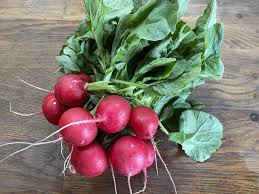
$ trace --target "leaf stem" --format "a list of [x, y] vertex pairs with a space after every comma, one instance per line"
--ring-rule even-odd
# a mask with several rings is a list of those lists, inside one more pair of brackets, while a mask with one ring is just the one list
[[169, 134], [168, 130], [164, 127], [161, 121], [159, 121], [159, 126], [162, 131], [167, 135], [169, 135]]
[[136, 86], [142, 88], [144, 88], [148, 86], [145, 84], [135, 83], [127, 81], [122, 80], [112, 79], [111, 82], [125, 85]]

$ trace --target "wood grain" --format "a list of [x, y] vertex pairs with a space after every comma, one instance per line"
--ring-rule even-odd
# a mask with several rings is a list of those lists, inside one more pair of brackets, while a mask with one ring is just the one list
[[[195, 90], [192, 98], [203, 101], [207, 111], [217, 116], [224, 124], [224, 138], [222, 148], [208, 161], [204, 163], [197, 163], [186, 157], [184, 153], [174, 144], [166, 141], [160, 143], [159, 148], [174, 177], [179, 194], [212, 194], [259, 193], [259, 187], [259, 52], [259, 2], [246, 0], [221, 0], [219, 4], [218, 14], [225, 27], [225, 37], [222, 54], [225, 67], [225, 75], [221, 81], [211, 81]], [[40, 103], [46, 93], [35, 90], [24, 85], [12, 76], [18, 75], [30, 82], [50, 90], [59, 74], [52, 73], [58, 67], [55, 58], [64, 41], [66, 36], [74, 32], [84, 14], [83, 4], [81, 0], [2, 0], [0, 6], [0, 128], [1, 132], [0, 143], [23, 140], [35, 141], [52, 132], [56, 128], [46, 123], [42, 116], [35, 116], [31, 118], [22, 118], [9, 113], [9, 101], [12, 100], [14, 110], [22, 112], [31, 112], [40, 110]], [[60, 145], [49, 145], [31, 149], [10, 159], [0, 166], [0, 193], [17, 193], [82, 194], [94, 193], [99, 194], [114, 194], [110, 170], [103, 176], [92, 179], [87, 179], [77, 176], [70, 175], [66, 178], [59, 175], [62, 170], [63, 161], [60, 155]], [[150, 168], [148, 188], [145, 193], [151, 194], [164, 193], [172, 193], [172, 187], [165, 171], [160, 164], [160, 175], [156, 177], [154, 168]], [[205, 6], [207, 0], [192, 0], [189, 10], [185, 17], [192, 25]], [[119, 193], [124, 194], [128, 193], [126, 179], [116, 174]], [[142, 174], [131, 179], [135, 191], [142, 187]], [[17, 149], [21, 146], [12, 146], [1, 149], [1, 158]], [[157, 139], [166, 139], [162, 134]]]

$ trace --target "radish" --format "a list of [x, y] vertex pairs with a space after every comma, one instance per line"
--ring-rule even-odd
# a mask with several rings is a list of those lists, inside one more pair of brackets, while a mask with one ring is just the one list
[[94, 142], [86, 146], [80, 147], [73, 146], [73, 150], [71, 160], [73, 166], [76, 172], [83, 176], [89, 177], [93, 177], [98, 176], [102, 174], [106, 171], [107, 167], [107, 160], [105, 152], [103, 148], [98, 143]]
[[[168, 169], [160, 154], [158, 149], [154, 140], [154, 135], [156, 134], [159, 123], [159, 119], [155, 111], [148, 107], [143, 106], [139, 106], [132, 110], [129, 123], [130, 127], [135, 134], [140, 138], [144, 140], [151, 140], [152, 146], [155, 150], [165, 168], [174, 187], [175, 193], [177, 194], [177, 192], [175, 184], [169, 170]], [[155, 157], [156, 159], [156, 154]]]
[[143, 170], [144, 176], [144, 185], [143, 189], [139, 191], [134, 193], [135, 194], [144, 192], [146, 190], [147, 182], [147, 168], [149, 168], [154, 162], [156, 157], [155, 150], [151, 142], [149, 141], [145, 141], [145, 143], [147, 147], [147, 156], [145, 166]]
[[79, 75], [83, 81], [87, 82], [88, 83], [92, 83], [93, 82], [92, 78], [88, 75], [84, 74], [79, 74]]
[[65, 112], [66, 108], [58, 101], [57, 100], [54, 94], [55, 93], [49, 93], [44, 99], [42, 103], [42, 111], [47, 120], [51, 123], [55, 125], [57, 125], [62, 114]]
[[111, 148], [110, 157], [111, 164], [111, 168], [113, 168], [119, 173], [123, 175], [128, 177], [128, 181], [129, 189], [130, 193], [132, 194], [132, 191], [130, 181], [130, 177], [135, 175], [142, 171], [145, 167], [148, 153], [146, 144], [140, 139], [136, 137], [127, 135], [129, 136], [124, 136], [120, 138], [115, 142]]
[[87, 99], [87, 95], [88, 93], [86, 89], [85, 90], [85, 85], [86, 81], [83, 80], [81, 76], [73, 74], [69, 74], [62, 77], [57, 81], [54, 91], [55, 95], [59, 102], [66, 106], [73, 107], [81, 106]]
[[138, 106], [131, 111], [129, 124], [131, 129], [136, 135], [142, 139], [149, 140], [153, 138], [157, 131], [159, 120], [159, 119], [155, 111], [154, 112], [151, 108], [143, 106]]
[[73, 125], [66, 128], [59, 132], [64, 140], [73, 144], [76, 146], [84, 146], [89, 144], [96, 138], [98, 130], [96, 123], [93, 123], [98, 121], [99, 120], [95, 121], [93, 116], [86, 109], [78, 107], [75, 108], [72, 108], [63, 113], [63, 114], [60, 119], [59, 123], [59, 127], [61, 128], [69, 124], [80, 121], [86, 121], [91, 120], [94, 122], [90, 123], [84, 123], [76, 125]]
[[107, 133], [115, 133], [119, 132], [126, 127], [127, 124], [129, 120], [131, 108], [130, 105], [127, 100], [123, 97], [115, 95], [109, 95], [111, 96], [107, 96], [104, 98], [102, 100], [99, 104], [96, 111], [96, 116], [102, 120], [98, 125], [98, 127], [102, 130]]
[[154, 163], [155, 159], [155, 150], [152, 143], [149, 141], [145, 141], [147, 147], [148, 155], [147, 153], [147, 158], [145, 166], [145, 168], [148, 168]]

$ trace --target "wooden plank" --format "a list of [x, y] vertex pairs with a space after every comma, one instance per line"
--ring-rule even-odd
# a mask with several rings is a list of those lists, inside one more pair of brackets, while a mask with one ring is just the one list
[[[10, 19], [14, 20], [19, 19], [30, 19], [53, 20], [80, 20], [84, 15], [84, 9], [83, 0], [43, 0], [2, 0], [0, 11], [0, 19]], [[222, 0], [218, 2], [218, 13], [220, 17], [233, 16], [237, 16], [238, 18], [246, 16], [252, 16], [259, 15], [259, 6], [257, 1], [230, 0]], [[208, 0], [191, 0], [190, 3], [188, 13], [187, 11], [187, 16], [197, 16], [201, 15], [203, 11], [207, 4]]]
[[0, 19], [14, 19], [12, 20], [21, 19], [31, 19], [52, 20], [81, 20], [84, 15], [84, 9], [83, 0], [54, 0], [56, 1], [50, 0], [1, 0], [0, 15]]

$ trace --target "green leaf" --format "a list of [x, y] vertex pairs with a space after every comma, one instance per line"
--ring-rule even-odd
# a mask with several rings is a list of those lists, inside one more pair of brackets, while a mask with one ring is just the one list
[[196, 31], [201, 31], [205, 29], [207, 29], [213, 26], [216, 22], [217, 7], [217, 3], [216, 0], [209, 0], [209, 2], [206, 9], [205, 8], [204, 14], [200, 17], [198, 19], [196, 23]]
[[192, 30], [184, 21], [181, 20], [177, 23], [175, 32], [171, 34], [153, 47], [147, 54], [146, 57], [148, 59], [156, 59], [162, 57], [168, 57], [172, 52], [172, 51], [176, 49], [184, 42], [186, 43], [192, 41], [196, 36], [194, 32]]
[[207, 78], [215, 79], [217, 80], [222, 78], [224, 71], [224, 66], [222, 62], [220, 57], [220, 53], [217, 53], [216, 51], [216, 53], [207, 58], [203, 63], [203, 66], [201, 74], [202, 77]]
[[144, 47], [149, 46], [148, 41], [140, 39], [136, 34], [131, 34], [123, 41], [122, 46], [118, 48], [116, 55], [114, 56], [112, 60], [112, 64], [123, 63], [127, 63], [138, 53], [142, 51]]
[[84, 35], [91, 30], [91, 22], [88, 16], [83, 17], [85, 18], [80, 22], [79, 33], [79, 35], [82, 36]]
[[178, 77], [176, 79], [172, 80], [167, 80], [156, 83], [151, 85], [151, 88], [147, 88], [147, 90], [153, 89], [152, 90], [156, 92], [157, 92], [158, 95], [175, 96], [182, 91], [192, 82], [196, 80], [200, 73], [201, 69], [201, 54], [199, 54], [192, 57], [189, 61], [185, 61], [188, 63], [188, 69]]
[[71, 59], [72, 58], [66, 55], [59, 55], [61, 56], [57, 56], [56, 58], [59, 64], [63, 69], [64, 67], [65, 72], [70, 73], [72, 72], [70, 71], [80, 72], [80, 69], [78, 65]]
[[224, 34], [224, 30], [222, 24], [217, 24], [219, 23], [215, 24], [211, 27], [206, 30], [205, 41], [205, 50], [203, 56], [204, 59], [208, 58], [210, 56], [214, 53], [219, 50], [221, 45], [223, 41]]
[[166, 79], [170, 74], [174, 67], [176, 63], [176, 59], [172, 58], [159, 58], [143, 66], [138, 68], [135, 73], [133, 80], [137, 80], [141, 77], [145, 77], [144, 78], [143, 82], [151, 80], [155, 80]]
[[219, 120], [213, 116], [207, 113], [201, 111], [191, 110], [187, 110], [182, 113], [180, 120], [180, 132], [171, 133], [169, 136], [169, 140], [173, 141], [182, 145], [182, 149], [184, 150], [186, 154], [196, 161], [202, 162], [210, 158], [212, 154], [216, 152], [216, 150], [220, 147], [221, 143], [221, 139], [223, 138], [223, 127]]
[[[142, 39], [152, 41], [156, 41], [161, 40], [167, 36], [170, 32], [174, 32], [177, 22], [181, 16], [185, 12], [188, 2], [189, 1], [178, 1], [173, 4], [169, 0], [159, 1], [154, 1], [150, 0], [141, 10], [140, 8], [134, 17], [129, 21], [129, 28], [135, 27], [134, 32]], [[140, 25], [135, 25], [140, 22]]]

